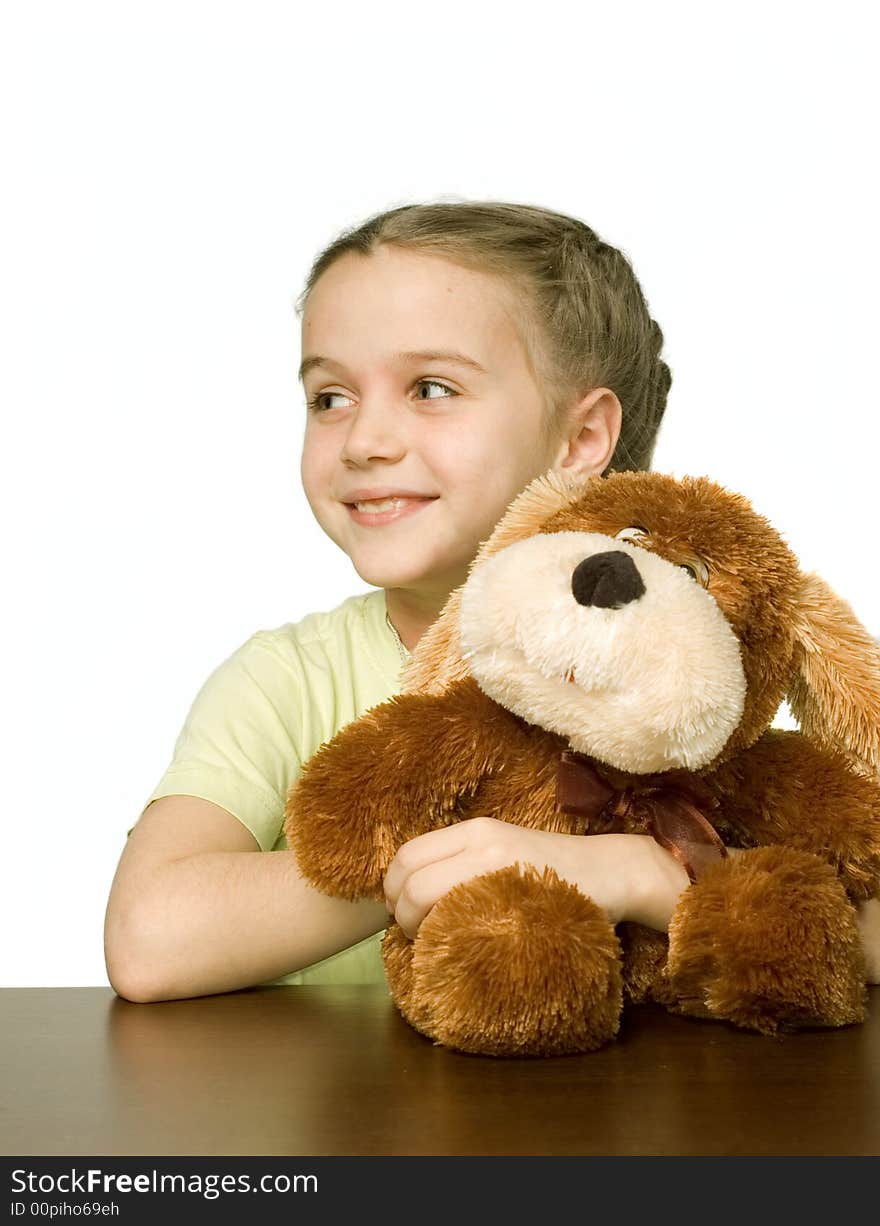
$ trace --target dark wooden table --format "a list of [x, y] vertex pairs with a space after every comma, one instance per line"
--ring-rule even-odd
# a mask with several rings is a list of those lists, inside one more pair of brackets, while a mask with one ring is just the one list
[[675, 1017], [652, 1005], [629, 1010], [616, 1042], [594, 1054], [546, 1059], [493, 1059], [453, 1053], [430, 1043], [402, 1021], [383, 987], [269, 987], [189, 1000], [132, 1005], [105, 988], [3, 989], [0, 993], [0, 1154], [18, 1155], [880, 1155], [880, 988], [871, 989], [870, 1019], [862, 1026], [768, 1039], [721, 1024]]

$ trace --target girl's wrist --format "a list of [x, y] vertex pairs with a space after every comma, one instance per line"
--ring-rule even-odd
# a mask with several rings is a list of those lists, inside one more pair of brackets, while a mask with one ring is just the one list
[[661, 932], [667, 932], [669, 922], [682, 894], [690, 884], [688, 873], [678, 860], [649, 835], [610, 833], [584, 836], [556, 835], [560, 851], [554, 864], [558, 871], [603, 908], [610, 923], [636, 922]]
[[625, 833], [608, 833], [584, 836], [560, 835], [562, 850], [573, 859], [564, 875], [602, 907], [612, 925], [627, 921], [642, 923], [663, 930], [683, 888], [689, 884], [687, 873], [652, 837]]
[[[634, 840], [634, 859], [636, 866], [631, 876], [631, 890], [624, 908], [624, 919], [643, 924], [658, 931], [666, 932], [672, 915], [682, 894], [691, 883], [688, 873], [676, 857], [648, 835], [625, 835], [621, 837]], [[732, 858], [741, 854], [741, 849], [726, 847], [727, 855]]]
[[632, 842], [632, 870], [629, 876], [630, 888], [624, 907], [623, 920], [639, 923], [658, 931], [666, 932], [672, 915], [682, 894], [691, 883], [687, 871], [673, 855], [648, 835], [623, 835]]

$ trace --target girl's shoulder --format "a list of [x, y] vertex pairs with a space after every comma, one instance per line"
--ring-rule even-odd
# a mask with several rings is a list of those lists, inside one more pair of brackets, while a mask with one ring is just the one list
[[287, 622], [273, 628], [259, 630], [242, 646], [248, 656], [272, 657], [278, 663], [309, 677], [312, 684], [317, 684], [322, 675], [332, 676], [344, 685], [363, 681], [371, 692], [378, 686], [383, 692], [395, 687], [400, 667], [400, 661], [395, 640], [386, 620], [385, 594], [383, 589], [373, 589], [350, 596], [333, 609], [315, 611], [296, 621]]
[[384, 624], [386, 606], [384, 589], [372, 589], [350, 596], [334, 608], [311, 612], [295, 622], [287, 622], [275, 628], [258, 631], [254, 637], [259, 637], [268, 642], [307, 644], [311, 642], [361, 634], [373, 636]]

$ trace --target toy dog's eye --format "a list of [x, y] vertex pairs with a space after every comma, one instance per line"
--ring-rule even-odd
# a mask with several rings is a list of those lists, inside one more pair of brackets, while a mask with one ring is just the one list
[[707, 566], [700, 559], [696, 559], [692, 562], [688, 563], [680, 563], [681, 568], [689, 572], [694, 580], [699, 583], [704, 587], [708, 587], [709, 579], [709, 571]]
[[615, 539], [637, 541], [639, 537], [643, 537], [649, 535], [647, 529], [639, 525], [635, 525], [626, 528], [615, 534]]

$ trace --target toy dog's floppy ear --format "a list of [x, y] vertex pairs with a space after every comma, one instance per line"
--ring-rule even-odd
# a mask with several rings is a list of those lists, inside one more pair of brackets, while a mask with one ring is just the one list
[[[421, 637], [410, 659], [400, 672], [401, 693], [415, 692], [441, 694], [452, 684], [470, 676], [459, 634], [459, 618], [463, 585], [453, 590], [436, 621]], [[480, 546], [468, 569], [468, 576], [486, 559], [511, 544], [539, 533], [542, 525], [575, 497], [584, 495], [584, 480], [567, 481], [553, 468], [533, 479], [512, 501], [490, 536]]]
[[786, 698], [803, 734], [830, 748], [841, 750], [877, 771], [880, 767], [880, 648], [857, 618], [849, 605], [817, 573], [802, 574], [795, 616], [794, 672]]

